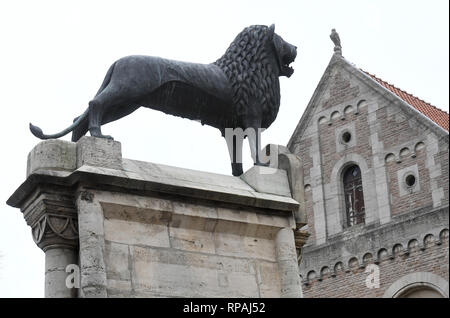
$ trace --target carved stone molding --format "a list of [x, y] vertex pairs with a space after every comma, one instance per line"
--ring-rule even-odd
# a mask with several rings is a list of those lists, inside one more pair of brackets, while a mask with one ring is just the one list
[[32, 236], [35, 243], [45, 251], [49, 245], [53, 246], [57, 245], [61, 247], [65, 245], [76, 248], [77, 244], [76, 240], [78, 239], [78, 226], [76, 218], [69, 216], [62, 216], [50, 213], [48, 214], [44, 214], [32, 228]]
[[47, 186], [49, 187], [38, 187], [21, 208], [27, 223], [32, 229], [32, 236], [34, 241], [44, 252], [51, 248], [63, 248], [78, 249], [78, 219], [73, 195], [71, 191], [62, 187]]
[[302, 249], [311, 233], [307, 232], [309, 231], [303, 230], [298, 229], [294, 231], [294, 235], [295, 245], [297, 253], [297, 262], [300, 263], [302, 254], [301, 255]]
[[[418, 235], [417, 238], [410, 238], [407, 243], [403, 242], [403, 244], [398, 242], [388, 246], [378, 248], [377, 252], [369, 251], [362, 251], [361, 255], [352, 255], [341, 259], [331, 264], [323, 264], [317, 268], [311, 268], [301, 273], [306, 279], [302, 280], [304, 285], [308, 285], [315, 279], [322, 281], [324, 278], [324, 274], [330, 273], [332, 277], [336, 277], [339, 271], [344, 271], [348, 273], [357, 268], [364, 269], [368, 264], [373, 263], [378, 265], [382, 262], [387, 261], [391, 261], [398, 257], [409, 257], [411, 253], [424, 251], [428, 248], [434, 245], [439, 246], [445, 243], [448, 243], [448, 235], [449, 231], [447, 226], [436, 231], [434, 234], [430, 232], [426, 232]], [[296, 248], [297, 246], [297, 235], [296, 238]]]

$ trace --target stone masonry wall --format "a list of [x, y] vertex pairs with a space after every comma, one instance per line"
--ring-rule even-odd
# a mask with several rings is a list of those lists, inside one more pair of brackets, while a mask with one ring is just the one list
[[303, 174], [305, 186], [305, 209], [307, 216], [308, 223], [307, 228], [310, 235], [307, 242], [315, 242], [315, 233], [313, 221], [314, 217], [313, 212], [313, 201], [310, 183], [311, 175], [310, 177], [310, 172], [313, 165], [313, 160], [309, 153], [311, 146], [312, 138], [304, 138], [295, 146], [295, 153], [302, 154], [302, 164]]
[[[328, 82], [321, 87], [315, 101], [316, 105], [314, 112], [304, 123], [305, 127], [301, 136], [293, 136], [291, 142], [291, 150], [302, 158], [305, 186], [306, 212], [308, 216], [308, 230], [311, 234], [306, 245], [322, 244], [326, 238], [344, 230], [346, 226], [344, 208], [340, 175], [345, 167], [357, 154], [363, 175], [363, 187], [366, 209], [366, 222], [385, 222], [392, 216], [423, 208], [434, 208], [448, 205], [449, 190], [448, 185], [448, 138], [439, 136], [425, 125], [421, 116], [404, 112], [399, 106], [368, 86], [357, 80], [338, 65], [329, 70]], [[405, 177], [411, 174], [416, 178], [416, 184], [411, 187], [406, 186]], [[351, 141], [346, 143], [339, 139], [346, 130], [351, 134]], [[341, 164], [337, 177], [332, 172]], [[316, 232], [321, 228], [319, 236]], [[319, 225], [314, 222], [324, 223]]]
[[438, 190], [440, 187], [443, 193], [440, 197], [440, 204], [443, 206], [448, 206], [449, 204], [449, 146], [448, 139], [440, 139], [438, 145], [439, 149], [438, 153], [434, 156], [434, 160], [440, 165], [441, 173], [439, 177], [436, 181]]
[[[352, 153], [356, 153], [363, 157], [366, 160], [368, 168], [370, 169], [372, 165], [372, 151], [370, 143], [370, 132], [368, 122], [368, 107], [360, 107], [357, 115], [355, 112], [350, 112], [346, 114], [325, 123], [319, 123], [320, 146], [322, 151], [321, 153], [323, 170], [322, 171], [323, 176], [322, 183], [329, 183], [332, 170], [336, 162], [347, 155]], [[352, 127], [351, 138], [356, 139], [353, 143], [351, 139], [347, 145], [336, 140], [340, 138], [340, 134], [350, 126]], [[341, 144], [342, 148], [337, 150], [337, 145]]]
[[[430, 184], [429, 172], [426, 168], [426, 148], [421, 149], [416, 151], [416, 157], [414, 158], [409, 154], [400, 157], [398, 162], [394, 160], [386, 162], [386, 166], [388, 171], [388, 178], [389, 188], [392, 210], [392, 214], [395, 215], [418, 209], [422, 207], [432, 207], [433, 205]], [[416, 164], [418, 168], [418, 182], [420, 189], [418, 187], [416, 192], [409, 193], [405, 186], [404, 181], [402, 177], [398, 178], [398, 172], [402, 175], [401, 170], [407, 167], [415, 166]], [[401, 193], [402, 188], [404, 191]]]
[[306, 298], [367, 298], [382, 297], [386, 290], [398, 279], [410, 273], [421, 272], [430, 272], [443, 278], [447, 278], [449, 273], [449, 253], [448, 230], [441, 234], [441, 237], [428, 236], [426, 239], [425, 245], [421, 248], [417, 241], [412, 243], [408, 252], [406, 248], [394, 248], [394, 255], [389, 255], [389, 252], [382, 252], [381, 259], [376, 263], [379, 267], [380, 278], [380, 283], [379, 288], [368, 289], [366, 285], [366, 280], [369, 274], [365, 272], [367, 264], [374, 264], [374, 258], [368, 258], [362, 265], [355, 262], [351, 262], [352, 267], [344, 269], [340, 268], [335, 271], [331, 270], [320, 278], [318, 276], [303, 285], [303, 291]]
[[[289, 143], [290, 150], [302, 158], [305, 189], [305, 203], [308, 220], [307, 230], [311, 234], [303, 250], [300, 267], [305, 297], [381, 297], [389, 286], [405, 275], [419, 272], [432, 273], [448, 279], [448, 216], [443, 211], [448, 214], [449, 188], [448, 135], [430, 126], [424, 116], [404, 105], [393, 95], [366, 76], [353, 66], [334, 56], [301, 121]], [[342, 195], [342, 173], [349, 164], [357, 164], [361, 167], [366, 215], [365, 223], [350, 227], [346, 226], [345, 204]], [[368, 289], [364, 283], [368, 273], [364, 273], [366, 265], [375, 262], [380, 267], [380, 288]], [[350, 141], [344, 143], [341, 137], [345, 131], [352, 135]], [[407, 185], [406, 176], [414, 176], [414, 185]], [[422, 237], [416, 240], [414, 234]]]
[[[296, 243], [300, 240], [296, 227], [306, 222], [302, 207], [303, 197], [297, 190], [303, 179], [295, 177], [300, 168], [299, 160], [282, 148], [280, 167], [270, 174], [260, 172], [269, 167], [251, 167], [241, 178], [122, 158], [120, 142], [107, 139], [83, 136], [77, 143], [59, 140], [42, 141], [33, 148], [28, 156], [27, 179], [16, 189], [7, 202], [11, 206], [20, 208], [32, 232], [34, 241], [45, 253], [45, 297], [79, 297], [94, 298], [117, 297], [275, 297], [297, 298], [302, 297], [301, 283], [297, 261]], [[72, 281], [68, 280], [68, 269], [73, 271]], [[291, 188], [295, 191], [293, 195], [301, 201], [296, 201], [291, 195]]]
[[281, 297], [281, 282], [277, 257], [276, 235], [280, 228], [289, 225], [284, 217], [273, 215], [265, 215], [255, 211], [204, 205], [198, 203], [153, 197], [145, 197], [107, 192], [90, 191], [101, 210], [104, 218], [103, 224], [104, 234], [104, 260], [106, 275], [106, 291], [108, 297]]

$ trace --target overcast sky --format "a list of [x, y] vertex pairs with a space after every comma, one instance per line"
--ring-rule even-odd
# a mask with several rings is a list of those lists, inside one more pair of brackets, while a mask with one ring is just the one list
[[[33, 243], [30, 231], [19, 210], [6, 206], [5, 201], [25, 179], [27, 153], [39, 142], [28, 130], [29, 121], [39, 126], [47, 133], [55, 133], [68, 126], [74, 118], [83, 112], [99, 87], [110, 65], [120, 57], [136, 54], [150, 55], [191, 62], [210, 63], [220, 57], [234, 38], [244, 27], [254, 24], [276, 25], [276, 33], [299, 48], [293, 77], [281, 79], [281, 107], [276, 122], [262, 135], [262, 142], [286, 145], [318, 83], [333, 53], [333, 44], [329, 38], [330, 30], [336, 27], [341, 39], [344, 57], [359, 67], [448, 112], [449, 58], [449, 24], [447, 0], [331, 1], [130, 1], [0, 1], [0, 99], [2, 110], [0, 118], [1, 147], [0, 218], [0, 297], [44, 297], [44, 253]], [[123, 157], [231, 175], [226, 145], [218, 130], [195, 122], [170, 116], [153, 110], [142, 108], [126, 118], [104, 126], [103, 131], [122, 143]], [[247, 150], [244, 154], [244, 167], [249, 168], [251, 160]], [[70, 140], [70, 134], [62, 139]]]

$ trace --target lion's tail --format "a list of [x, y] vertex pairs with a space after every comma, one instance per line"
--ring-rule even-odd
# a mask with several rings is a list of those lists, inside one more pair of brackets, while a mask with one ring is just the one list
[[86, 109], [86, 110], [82, 115], [78, 117], [76, 121], [74, 121], [72, 125], [60, 132], [55, 134], [47, 135], [43, 133], [42, 129], [30, 123], [29, 126], [30, 130], [35, 137], [42, 139], [52, 139], [61, 137], [69, 133], [75, 129], [88, 115], [89, 113], [89, 109]]
[[[89, 112], [89, 107], [85, 112], [74, 121], [73, 124], [64, 130], [58, 133], [49, 135], [44, 134], [42, 130], [38, 127], [33, 125], [30, 122], [29, 127], [33, 135], [41, 139], [52, 139], [61, 137], [69, 133], [77, 128], [82, 122], [82, 121], [87, 119]], [[115, 61], [108, 70], [107, 74], [106, 74], [103, 82], [96, 95], [96, 96], [102, 92], [110, 82], [116, 63]], [[77, 133], [75, 137], [72, 141], [77, 141], [79, 137], [85, 133], [84, 130], [83, 134]]]

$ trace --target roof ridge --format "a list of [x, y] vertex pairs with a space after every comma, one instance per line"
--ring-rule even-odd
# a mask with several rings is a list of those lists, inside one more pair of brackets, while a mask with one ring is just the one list
[[370, 76], [375, 78], [385, 83], [402, 92], [412, 97], [417, 99], [426, 104], [434, 108], [447, 114], [447, 115], [450, 113], [448, 113], [444, 110], [424, 100], [419, 97], [415, 96], [415, 95], [408, 92], [382, 79], [377, 76], [366, 71], [361, 68], [360, 69], [361, 71], [369, 75]]

